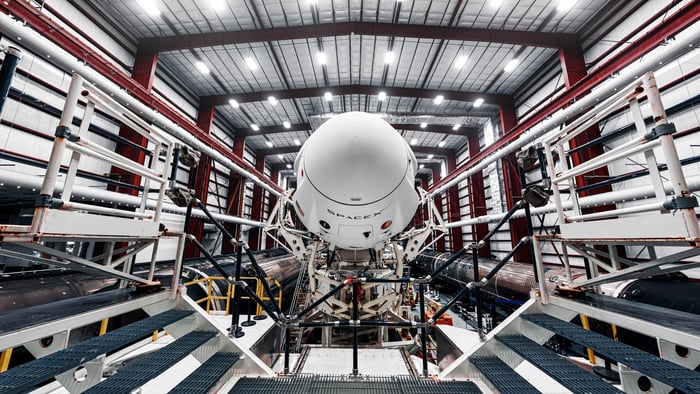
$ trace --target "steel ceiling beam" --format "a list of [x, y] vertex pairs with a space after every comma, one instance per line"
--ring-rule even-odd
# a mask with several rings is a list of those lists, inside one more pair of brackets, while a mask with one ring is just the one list
[[[277, 147], [257, 150], [256, 155], [260, 155], [263, 157], [281, 154], [297, 153], [301, 147], [299, 146], [288, 146], [284, 147]], [[416, 146], [412, 146], [411, 148], [415, 154], [432, 154], [436, 156], [443, 157], [450, 155], [454, 155], [454, 149], [435, 148]]]
[[411, 97], [429, 99], [433, 99], [438, 95], [443, 95], [445, 100], [472, 102], [480, 98], [484, 100], [484, 104], [499, 105], [507, 105], [513, 102], [512, 95], [474, 92], [450, 91], [445, 90], [389, 87], [358, 85], [343, 85], [341, 86], [279, 90], [202, 96], [199, 103], [217, 106], [229, 105], [229, 100], [234, 99], [240, 103], [265, 101], [272, 95], [278, 100], [287, 99], [294, 99], [310, 97], [317, 97], [322, 98], [327, 91], [335, 96], [356, 94], [377, 95], [380, 91], [384, 91], [388, 97]]
[[[456, 130], [450, 125], [429, 125], [425, 128], [421, 128], [419, 124], [404, 124], [391, 124], [396, 130], [428, 132], [455, 135], [468, 136], [479, 132], [480, 128], [468, 126], [463, 126]], [[248, 128], [236, 128], [236, 136], [245, 138], [250, 136], [259, 135], [264, 135], [289, 132], [302, 131], [313, 131], [312, 126], [308, 123], [300, 123], [298, 124], [291, 124], [290, 129], [280, 125], [268, 126], [260, 126], [258, 131]]]
[[381, 36], [480, 42], [491, 42], [536, 47], [559, 48], [572, 42], [579, 42], [579, 37], [573, 34], [534, 32], [439, 26], [366, 22], [342, 22], [315, 25], [293, 26], [274, 28], [219, 32], [146, 38], [141, 39], [138, 44], [141, 48], [159, 52], [174, 51], [216, 46], [244, 44], [269, 41], [282, 41], [333, 36], [362, 35]]
[[542, 107], [538, 112], [520, 123], [493, 144], [465, 162], [429, 189], [431, 193], [447, 184], [464, 172], [490, 155], [516, 140], [526, 131], [533, 127], [557, 111], [587, 94], [595, 87], [607, 79], [614, 73], [635, 62], [641, 57], [656, 47], [666, 39], [675, 35], [696, 23], [700, 18], [700, 2], [691, 2], [671, 15], [666, 16], [663, 20], [649, 30], [641, 38], [625, 47], [604, 63], [598, 66], [585, 77], [561, 94]]

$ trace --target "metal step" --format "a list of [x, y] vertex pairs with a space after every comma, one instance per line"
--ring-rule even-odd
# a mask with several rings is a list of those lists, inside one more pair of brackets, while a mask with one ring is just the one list
[[0, 375], [0, 393], [19, 393], [26, 392], [31, 388], [42, 384], [53, 378], [60, 373], [67, 371], [95, 358], [103, 354], [107, 354], [129, 345], [149, 336], [155, 331], [191, 315], [193, 311], [169, 310], [117, 329], [102, 336], [92, 338], [83, 342], [33, 361], [14, 367]]
[[155, 352], [151, 353], [135, 362], [117, 371], [117, 374], [105, 380], [86, 391], [84, 393], [96, 394], [101, 393], [128, 393], [148, 382], [162, 373], [178, 362], [205, 343], [216, 336], [217, 332], [199, 331], [194, 331]]
[[683, 392], [692, 393], [700, 393], [700, 373], [688, 369], [633, 347], [575, 325], [555, 318], [545, 314], [528, 314], [520, 317], [592, 350], [604, 357], [614, 360], [626, 366]]
[[177, 385], [169, 394], [204, 394], [209, 392], [240, 358], [240, 353], [216, 353], [184, 380]]
[[542, 346], [521, 335], [503, 335], [495, 337], [501, 342], [544, 372], [549, 376], [570, 390], [575, 393], [588, 394], [601, 393], [623, 393], [614, 387], [595, 376], [567, 361], [549, 349]]
[[309, 376], [301, 375], [293, 377], [267, 378], [242, 378], [237, 382], [229, 393], [239, 393], [243, 394], [254, 393], [316, 393], [320, 394], [345, 392], [374, 394], [378, 393], [395, 394], [427, 394], [458, 393], [477, 394], [482, 393], [472, 381], [438, 381], [430, 379], [420, 379], [409, 376], [365, 377], [354, 379], [348, 376], [329, 376], [319, 375]]
[[526, 394], [528, 393], [537, 394], [541, 393], [537, 389], [500, 359], [497, 357], [473, 356], [468, 359], [501, 394]]

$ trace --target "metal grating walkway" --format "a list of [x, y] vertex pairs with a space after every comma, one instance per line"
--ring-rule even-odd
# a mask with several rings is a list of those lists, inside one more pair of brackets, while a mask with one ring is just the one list
[[173, 394], [205, 394], [218, 383], [219, 379], [223, 377], [240, 358], [240, 353], [216, 353], [178, 385], [168, 393]]
[[500, 359], [497, 357], [473, 356], [468, 359], [501, 394], [539, 394], [540, 392], [521, 376]]
[[332, 376], [316, 375], [314, 376], [304, 376], [273, 378], [241, 378], [229, 393], [239, 393], [243, 394], [254, 393], [280, 394], [297, 393], [321, 394], [350, 392], [354, 393], [381, 394], [448, 394], [456, 393], [477, 394], [482, 393], [472, 381], [440, 381], [421, 379], [408, 376], [366, 377], [354, 379], [348, 376]]
[[74, 368], [103, 354], [107, 354], [131, 344], [150, 335], [155, 331], [192, 314], [192, 311], [170, 310], [117, 329], [99, 337], [95, 337], [60, 351], [18, 366], [0, 374], [0, 393], [22, 393], [53, 378], [58, 374]]
[[496, 337], [497, 339], [561, 384], [573, 392], [584, 394], [623, 393], [611, 385], [606, 383], [594, 375], [584, 370], [577, 367], [564, 359], [549, 349], [542, 346], [521, 335], [504, 335]]
[[683, 367], [633, 347], [575, 325], [544, 314], [530, 314], [521, 316], [522, 318], [588, 348], [605, 357], [623, 364], [637, 371], [683, 392], [692, 393], [700, 393], [700, 373]]
[[105, 380], [83, 393], [101, 394], [106, 393], [128, 393], [146, 383], [168, 369], [215, 336], [217, 332], [198, 331], [194, 331], [171, 343], [159, 350], [149, 354], [135, 362], [117, 371], [117, 374]]

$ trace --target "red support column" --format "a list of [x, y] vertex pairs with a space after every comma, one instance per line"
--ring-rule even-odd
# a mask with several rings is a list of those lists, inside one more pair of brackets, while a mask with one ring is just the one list
[[[140, 47], [136, 55], [132, 73], [132, 78], [150, 92], [153, 83], [158, 57], [158, 52], [143, 50]], [[146, 155], [145, 149], [140, 149], [136, 146], [123, 144], [117, 144], [115, 152], [139, 163], [144, 163]], [[133, 174], [113, 165], [110, 172], [111, 177], [119, 181], [134, 185], [139, 185], [141, 180], [140, 176]], [[145, 148], [147, 145], [147, 139], [126, 126], [120, 126], [119, 136], [120, 136], [134, 143], [138, 146]], [[119, 187], [110, 187], [111, 190], [137, 195], [138, 191], [131, 189], [120, 190]]]
[[[278, 199], [276, 195], [270, 194], [269, 196], [268, 219], [272, 213], [272, 211], [275, 207]], [[270, 178], [275, 184], [279, 184], [279, 169], [275, 168], [272, 168]], [[275, 247], [275, 242], [272, 237], [266, 237], [265, 248], [268, 249]]]
[[[255, 185], [253, 192], [253, 197], [251, 213], [251, 220], [258, 221], [262, 221], [264, 204], [264, 191], [261, 186]], [[250, 230], [248, 241], [249, 247], [255, 250], [259, 249], [262, 238], [262, 229], [258, 228], [254, 228]], [[260, 173], [263, 173], [265, 168], [265, 154], [257, 153], [255, 167]]]
[[[194, 185], [194, 196], [206, 205], [208, 194], [211, 166], [211, 159], [206, 156], [202, 156], [199, 164], [196, 169], [191, 169], [190, 178], [194, 181], [189, 183]], [[215, 107], [211, 105], [204, 105], [199, 108], [197, 122], [197, 126], [202, 129], [205, 133], [210, 134], [215, 112]], [[185, 230], [201, 242], [203, 237], [204, 220], [199, 218], [191, 218], [190, 224], [190, 228]], [[201, 254], [192, 242], [187, 242], [185, 250], [185, 257], [197, 257]]]
[[[450, 188], [448, 192], [448, 222], [455, 222], [461, 220], [459, 201], [459, 192], [458, 187], [456, 184], [455, 187]], [[461, 227], [454, 227], [450, 229], [451, 239], [451, 249], [453, 253], [463, 248], [462, 229]], [[454, 152], [453, 154], [447, 156], [446, 161], [447, 173], [450, 173], [456, 169], [456, 160]]]
[[[435, 250], [442, 252], [446, 252], [445, 237], [440, 237], [436, 242], [434, 246]], [[442, 195], [438, 194], [433, 197], [434, 203], [438, 210], [440, 215], [442, 216], [443, 209], [442, 204]], [[433, 184], [436, 184], [440, 179], [440, 170], [437, 166], [432, 168], [432, 174]]]
[[[484, 192], [484, 186], [483, 171], [473, 175], [469, 179], [469, 193], [470, 215], [473, 218], [487, 214], [486, 200]], [[489, 230], [488, 223], [481, 223], [472, 226], [472, 241], [477, 242], [485, 237]], [[479, 144], [478, 133], [468, 135], [468, 147], [470, 156], [474, 156], [479, 150]], [[490, 243], [485, 243], [487, 244], [477, 250], [480, 257], [490, 257], [491, 254]]]
[[[227, 214], [238, 217], [243, 217], [243, 208], [245, 189], [245, 179], [234, 171], [230, 171], [228, 184], [227, 209]], [[236, 157], [243, 158], [244, 154], [245, 140], [243, 137], [236, 137], [234, 140], [233, 153]], [[223, 225], [237, 240], [241, 238], [241, 226], [236, 224], [228, 223]], [[228, 242], [224, 242], [222, 246], [222, 254], [229, 254], [234, 252], [233, 246]]]
[[[522, 198], [522, 186], [516, 161], [515, 154], [511, 154], [502, 160], [502, 165], [506, 202], [509, 209], [518, 201]], [[503, 103], [500, 108], [500, 112], [501, 128], [505, 137], [517, 124], [517, 118], [514, 103]], [[522, 237], [527, 236], [527, 223], [525, 217], [509, 220], [511, 243], [514, 247]], [[514, 254], [514, 260], [519, 262], [532, 263], [531, 254], [527, 248], [522, 248]]]
[[[569, 45], [559, 49], [559, 56], [564, 78], [566, 89], [570, 88], [579, 81], [586, 77], [587, 73], [583, 52], [580, 45]], [[578, 165], [604, 153], [603, 146], [598, 144], [587, 148], [572, 155], [572, 161], [574, 165]], [[602, 167], [576, 178], [576, 185], [582, 186], [602, 180], [606, 179], [610, 176], [606, 167]], [[591, 127], [573, 139], [570, 143], [570, 148], [574, 148], [600, 137], [600, 128], [596, 125]], [[594, 191], [582, 192], [581, 196], [611, 191], [611, 187], [608, 186]]]

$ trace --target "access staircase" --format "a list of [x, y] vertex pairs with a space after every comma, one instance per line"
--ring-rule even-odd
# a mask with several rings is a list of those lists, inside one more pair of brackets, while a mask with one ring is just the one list
[[[306, 308], [309, 302], [309, 278], [307, 266], [308, 262], [302, 264], [298, 276], [294, 293], [292, 298], [292, 302], [289, 308], [289, 315], [294, 315]], [[290, 344], [290, 351], [294, 353], [299, 353], [301, 350], [304, 328], [300, 327], [290, 327], [287, 331], [288, 338], [287, 339]]]

